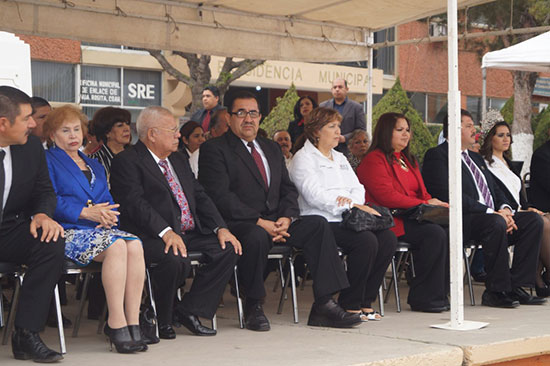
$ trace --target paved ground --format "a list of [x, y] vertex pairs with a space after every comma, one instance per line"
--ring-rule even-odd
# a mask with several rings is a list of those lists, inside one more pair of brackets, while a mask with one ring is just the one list
[[[312, 298], [310, 282], [303, 291], [298, 291], [300, 324], [292, 323], [291, 302], [287, 301], [282, 315], [275, 314], [279, 292], [269, 294], [265, 311], [272, 324], [271, 332], [259, 333], [239, 329], [238, 325], [235, 299], [227, 291], [224, 298], [226, 306], [218, 311], [218, 336], [211, 338], [193, 337], [183, 328], [177, 329], [177, 339], [153, 345], [145, 354], [122, 355], [110, 352], [104, 336], [96, 334], [97, 321], [83, 320], [78, 339], [67, 334], [67, 354], [62, 364], [69, 365], [189, 365], [426, 365], [478, 365], [541, 354], [550, 352], [550, 305], [534, 306], [523, 306], [518, 309], [496, 309], [479, 306], [465, 305], [465, 319], [490, 322], [489, 327], [474, 331], [449, 331], [431, 328], [431, 324], [443, 323], [449, 320], [449, 313], [437, 314], [412, 313], [406, 304], [406, 286], [401, 288], [403, 311], [397, 314], [393, 294], [388, 300], [384, 319], [379, 322], [368, 322], [354, 329], [342, 330], [308, 327], [306, 323]], [[10, 346], [0, 346], [0, 365], [20, 365], [24, 363], [12, 359]], [[57, 330], [50, 327], [42, 336], [51, 347], [58, 347]], [[65, 314], [74, 319], [76, 309], [74, 298], [69, 298], [70, 305], [64, 309]], [[482, 286], [477, 285], [476, 290], [477, 301], [481, 299]], [[271, 290], [275, 277], [268, 278], [267, 286]], [[469, 304], [467, 296], [464, 301]]]

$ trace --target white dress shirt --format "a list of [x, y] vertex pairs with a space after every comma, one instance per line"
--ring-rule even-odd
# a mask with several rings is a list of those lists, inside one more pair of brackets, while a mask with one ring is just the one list
[[[265, 155], [263, 151], [260, 146], [256, 140], [252, 140], [255, 148], [260, 155], [262, 159], [266, 173], [267, 178], [268, 186], [270, 185], [270, 169], [269, 164]], [[251, 153], [251, 149], [248, 145], [248, 141], [241, 139], [241, 140], [245, 146], [245, 147], [249, 153]]]
[[3, 160], [5, 180], [4, 185], [2, 208], [4, 208], [6, 204], [8, 198], [12, 183], [12, 163], [10, 146], [0, 148], [0, 150], [5, 151], [5, 155]]
[[299, 193], [298, 203], [301, 215], [319, 215], [324, 217], [330, 222], [342, 222], [342, 212], [349, 208], [347, 205], [339, 207], [336, 199], [340, 196], [350, 198], [353, 204], [364, 204], [365, 196], [365, 189], [356, 176], [345, 155], [335, 150], [331, 150], [333, 160], [326, 157], [307, 139], [303, 148], [295, 154], [290, 165], [289, 174]]
[[199, 165], [199, 153], [200, 149], [197, 149], [192, 153], [186, 148], [187, 153], [189, 157], [189, 161], [191, 169], [194, 174], [195, 178], [198, 179]]
[[522, 183], [520, 178], [501, 160], [497, 157], [493, 155], [494, 162], [491, 164], [486, 159], [486, 163], [490, 171], [505, 185], [507, 189], [511, 194], [516, 202], [519, 208], [521, 207], [520, 198], [520, 192], [522, 188]]

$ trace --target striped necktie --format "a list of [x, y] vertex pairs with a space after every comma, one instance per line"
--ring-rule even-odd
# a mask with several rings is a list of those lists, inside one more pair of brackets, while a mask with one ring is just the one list
[[494, 205], [492, 197], [489, 189], [484, 179], [480, 170], [477, 166], [473, 161], [467, 152], [462, 152], [464, 160], [468, 166], [472, 173], [477, 186], [483, 197], [487, 206], [494, 209]]

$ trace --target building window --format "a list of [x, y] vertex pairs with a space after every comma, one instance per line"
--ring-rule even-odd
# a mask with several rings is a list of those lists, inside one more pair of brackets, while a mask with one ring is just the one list
[[447, 115], [447, 95], [443, 94], [427, 94], [427, 116], [426, 121], [430, 123], [442, 123], [443, 121], [441, 116]]
[[423, 121], [426, 121], [426, 95], [425, 93], [417, 92], [407, 92], [407, 95], [411, 101], [415, 110], [419, 113]]
[[64, 102], [75, 103], [75, 65], [55, 62], [35, 61], [31, 61], [32, 77], [32, 88], [34, 96], [39, 96], [51, 102]]
[[[378, 49], [373, 52], [374, 57], [373, 64], [374, 68], [382, 69], [385, 75], [395, 75], [395, 47], [393, 46], [391, 47], [386, 47]], [[384, 30], [379, 31], [374, 33], [374, 42], [379, 43], [387, 41], [395, 41], [395, 28], [389, 28]]]

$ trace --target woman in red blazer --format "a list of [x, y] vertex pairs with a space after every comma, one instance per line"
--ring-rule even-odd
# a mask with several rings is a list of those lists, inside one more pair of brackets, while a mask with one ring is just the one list
[[[426, 189], [416, 160], [409, 151], [409, 144], [411, 136], [410, 123], [404, 115], [397, 113], [386, 113], [379, 118], [374, 132], [373, 141], [368, 153], [357, 169], [357, 174], [366, 191], [366, 202], [390, 208], [409, 208], [425, 203], [449, 207], [448, 204], [431, 197]], [[408, 302], [413, 311], [438, 312], [448, 310], [447, 290], [448, 286], [448, 277], [446, 271], [448, 236], [445, 230], [439, 225], [395, 217], [395, 227], [392, 229], [400, 241], [410, 243], [414, 254], [415, 270], [416, 275], [411, 281]]]

